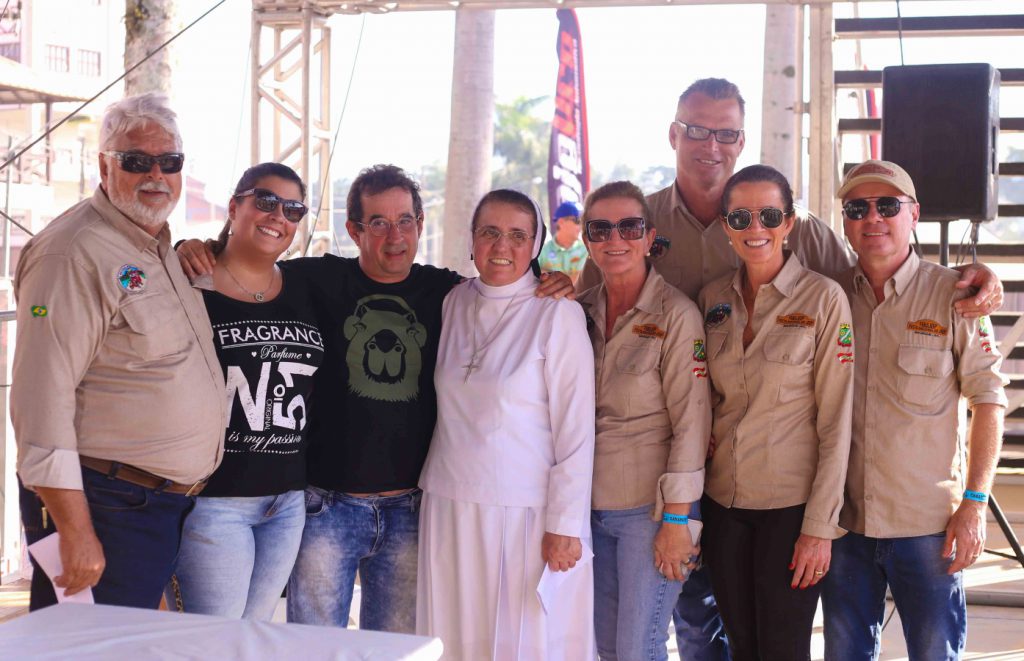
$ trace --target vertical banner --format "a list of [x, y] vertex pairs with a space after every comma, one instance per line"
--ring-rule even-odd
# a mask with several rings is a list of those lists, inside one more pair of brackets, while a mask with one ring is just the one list
[[574, 9], [561, 9], [557, 11], [559, 25], [556, 47], [558, 59], [558, 71], [555, 99], [555, 107], [549, 153], [548, 186], [549, 219], [561, 203], [570, 201], [582, 203], [590, 185], [590, 174], [582, 46], [578, 21]]

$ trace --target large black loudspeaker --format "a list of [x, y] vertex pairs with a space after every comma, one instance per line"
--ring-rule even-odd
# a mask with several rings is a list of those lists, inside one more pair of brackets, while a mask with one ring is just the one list
[[988, 64], [954, 64], [888, 67], [883, 70], [882, 150], [883, 158], [901, 165], [913, 179], [921, 207], [921, 220], [942, 221], [962, 219], [990, 220], [996, 217], [998, 204], [997, 139], [999, 128], [998, 102], [1000, 81], [999, 71]]

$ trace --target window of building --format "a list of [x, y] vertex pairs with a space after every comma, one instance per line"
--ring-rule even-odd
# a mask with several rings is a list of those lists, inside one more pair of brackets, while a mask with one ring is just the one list
[[9, 42], [5, 43], [0, 43], [0, 56], [11, 60], [20, 62], [21, 58], [21, 46], [20, 42]]
[[101, 62], [101, 56], [100, 52], [88, 50], [79, 49], [77, 54], [78, 64], [78, 73], [82, 75], [96, 77], [100, 76], [101, 72], [100, 64]]
[[46, 59], [47, 67], [50, 71], [61, 72], [70, 72], [70, 48], [63, 46], [47, 45], [46, 49]]

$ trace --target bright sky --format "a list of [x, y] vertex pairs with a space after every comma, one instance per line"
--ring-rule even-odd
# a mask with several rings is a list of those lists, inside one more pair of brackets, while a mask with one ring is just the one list
[[[651, 165], [672, 165], [675, 161], [667, 142], [667, 130], [678, 94], [693, 80], [709, 76], [725, 77], [738, 84], [748, 103], [747, 120], [748, 138], [740, 166], [755, 162], [761, 149], [759, 140], [765, 5], [690, 6], [577, 9], [583, 38], [592, 168], [606, 172], [620, 162], [640, 171]], [[444, 163], [448, 153], [454, 12], [401, 12], [366, 17], [358, 59], [356, 45], [364, 18], [339, 14], [332, 18], [334, 131], [354, 63], [354, 74], [331, 176], [352, 178], [362, 166], [390, 161], [413, 170], [430, 163]], [[207, 181], [213, 194], [229, 190], [248, 161], [248, 73], [251, 1], [230, 0], [180, 39], [177, 95], [192, 172]], [[553, 94], [556, 67], [554, 46], [557, 24], [554, 10], [509, 10], [498, 12], [496, 21], [495, 90], [498, 101]], [[984, 61], [1003, 67], [1019, 65], [1020, 43], [997, 38], [906, 40], [906, 64], [963, 61]], [[1020, 0], [901, 2], [903, 16], [1020, 12]], [[862, 41], [865, 63], [871, 69], [900, 63], [896, 40]], [[1024, 88], [1003, 89], [1003, 115], [1024, 114]], [[863, 2], [861, 15], [895, 16], [895, 2]], [[190, 21], [206, 3], [180, 2], [183, 22]], [[844, 44], [839, 52], [849, 59], [842, 66], [852, 67], [852, 45]], [[850, 6], [837, 6], [836, 16], [851, 16]]]

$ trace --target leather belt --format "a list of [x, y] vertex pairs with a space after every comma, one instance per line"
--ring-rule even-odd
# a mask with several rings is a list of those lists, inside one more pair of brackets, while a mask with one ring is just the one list
[[190, 496], [196, 496], [203, 490], [207, 483], [208, 479], [203, 479], [191, 485], [177, 483], [130, 465], [103, 459], [94, 458], [80, 455], [79, 459], [81, 465], [104, 474], [112, 478], [120, 479], [133, 484], [167, 493]]

